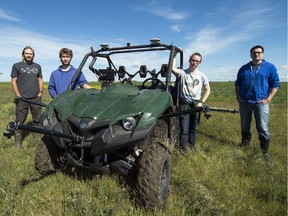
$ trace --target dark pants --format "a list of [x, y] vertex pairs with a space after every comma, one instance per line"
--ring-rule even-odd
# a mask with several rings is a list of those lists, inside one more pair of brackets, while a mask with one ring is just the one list
[[[190, 114], [182, 115], [179, 117], [180, 129], [180, 150], [183, 151], [187, 151], [187, 147], [194, 148], [196, 144], [196, 131], [199, 119], [199, 112], [197, 112]], [[195, 101], [191, 103], [186, 103], [181, 102], [180, 105], [180, 110], [182, 111], [190, 109], [196, 107], [199, 101]]]
[[[21, 124], [25, 122], [28, 114], [28, 112], [29, 108], [32, 116], [33, 124], [39, 125], [39, 121], [42, 111], [42, 107], [38, 105], [27, 102], [26, 102], [19, 100], [16, 103], [16, 121], [19, 121]], [[37, 103], [42, 103], [42, 99], [39, 97], [31, 99], [24, 99], [27, 100]]]

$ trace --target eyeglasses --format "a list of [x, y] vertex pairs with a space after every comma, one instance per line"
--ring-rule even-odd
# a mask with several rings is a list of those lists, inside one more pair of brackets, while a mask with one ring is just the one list
[[191, 62], [194, 62], [199, 64], [201, 61], [193, 59], [190, 59]]
[[252, 52], [252, 54], [257, 55], [259, 55], [263, 53], [264, 52]]

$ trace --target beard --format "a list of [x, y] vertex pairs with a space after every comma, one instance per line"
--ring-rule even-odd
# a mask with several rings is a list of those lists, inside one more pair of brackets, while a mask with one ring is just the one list
[[35, 57], [24, 57], [24, 61], [27, 63], [32, 63], [33, 62], [33, 58]]

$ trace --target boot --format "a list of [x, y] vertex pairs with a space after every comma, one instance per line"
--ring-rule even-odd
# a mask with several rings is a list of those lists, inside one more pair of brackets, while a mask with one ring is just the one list
[[260, 140], [260, 147], [262, 151], [263, 156], [266, 161], [270, 161], [270, 157], [268, 151], [269, 149], [270, 139], [266, 140], [262, 139], [264, 140]]
[[240, 145], [240, 147], [245, 147], [249, 145], [251, 140], [251, 134], [243, 135], [242, 133], [242, 141]]
[[20, 130], [16, 130], [14, 136], [15, 147], [17, 148], [21, 148], [22, 144], [22, 131]]

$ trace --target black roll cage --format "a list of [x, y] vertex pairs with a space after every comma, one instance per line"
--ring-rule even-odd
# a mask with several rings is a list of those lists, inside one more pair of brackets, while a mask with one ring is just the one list
[[90, 70], [101, 78], [102, 75], [99, 70], [95, 69], [93, 66], [96, 61], [98, 57], [106, 58], [108, 62], [110, 69], [114, 69], [115, 73], [119, 72], [111, 60], [110, 56], [114, 54], [125, 53], [147, 52], [152, 51], [161, 51], [170, 50], [170, 54], [167, 66], [167, 73], [165, 81], [165, 86], [164, 90], [169, 92], [169, 87], [171, 83], [171, 79], [172, 69], [173, 58], [178, 54], [180, 54], [180, 68], [183, 69], [183, 52], [181, 48], [171, 45], [163, 44], [159, 42], [152, 42], [147, 45], [135, 45], [131, 46], [129, 42], [127, 45], [122, 47], [117, 47], [111, 48], [107, 45], [102, 45], [100, 50], [95, 51], [91, 46], [91, 52], [87, 53], [84, 57], [79, 66], [68, 88], [70, 90], [80, 75], [84, 66], [86, 63], [89, 57], [92, 57], [92, 62], [88, 65]]

